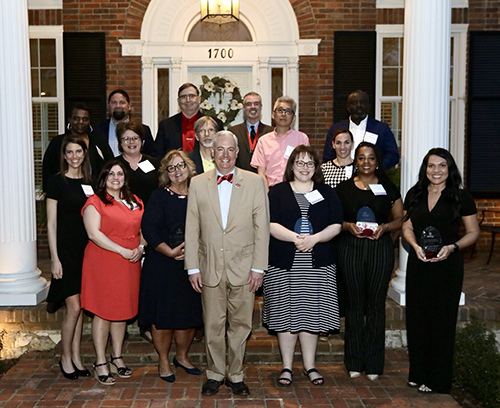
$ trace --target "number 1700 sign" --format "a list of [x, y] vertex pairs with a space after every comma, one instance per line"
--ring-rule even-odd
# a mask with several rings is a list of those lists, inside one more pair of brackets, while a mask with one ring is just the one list
[[208, 49], [208, 58], [211, 59], [222, 59], [229, 58], [229, 59], [233, 58], [234, 53], [232, 48], [227, 49], [225, 48], [212, 48]]

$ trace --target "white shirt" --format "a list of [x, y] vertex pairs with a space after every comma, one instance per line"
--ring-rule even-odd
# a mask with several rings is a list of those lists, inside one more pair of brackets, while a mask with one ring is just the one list
[[354, 141], [354, 146], [352, 150], [351, 151], [351, 158], [354, 159], [355, 150], [359, 144], [363, 141], [365, 136], [368, 117], [368, 115], [359, 123], [361, 124], [357, 125], [349, 118], [349, 129], [353, 135]]

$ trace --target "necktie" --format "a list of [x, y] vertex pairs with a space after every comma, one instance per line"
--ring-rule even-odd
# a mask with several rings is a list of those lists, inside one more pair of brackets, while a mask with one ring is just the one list
[[252, 143], [255, 139], [256, 134], [254, 125], [252, 125], [250, 126], [251, 130], [250, 135]]
[[223, 181], [225, 180], [232, 184], [233, 180], [233, 174], [231, 173], [232, 174], [222, 175], [218, 176], [217, 179], [217, 183], [218, 185]]

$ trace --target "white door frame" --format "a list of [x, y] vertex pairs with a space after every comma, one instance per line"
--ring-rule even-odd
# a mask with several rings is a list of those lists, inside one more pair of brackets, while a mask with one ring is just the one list
[[[145, 14], [142, 26], [140, 39], [120, 40], [123, 56], [141, 56], [142, 66], [142, 102], [143, 122], [150, 125], [155, 135], [158, 121], [157, 112], [157, 68], [169, 68], [170, 114], [177, 112], [177, 90], [181, 84], [187, 81], [189, 67], [243, 66], [252, 68], [252, 79], [255, 91], [261, 94], [264, 106], [262, 120], [270, 124], [271, 102], [271, 69], [275, 67], [284, 67], [284, 93], [299, 101], [299, 84], [298, 66], [300, 56], [317, 56], [320, 39], [300, 40], [297, 20], [289, 0], [240, 0], [240, 18], [250, 31], [253, 42], [187, 42], [192, 27], [200, 20], [199, 0], [152, 0]], [[213, 58], [209, 58], [209, 49], [231, 49], [234, 53], [232, 58]]]

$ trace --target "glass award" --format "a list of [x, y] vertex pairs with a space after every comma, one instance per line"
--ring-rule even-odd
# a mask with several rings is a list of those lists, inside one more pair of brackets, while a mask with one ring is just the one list
[[299, 218], [296, 222], [294, 228], [294, 232], [295, 232], [300, 235], [312, 235], [313, 233], [313, 228], [311, 222], [306, 218]]
[[428, 226], [422, 231], [420, 239], [420, 244], [425, 254], [426, 258], [434, 258], [438, 254], [442, 247], [442, 240], [441, 236], [439, 232], [434, 226]]
[[172, 249], [178, 246], [183, 242], [184, 242], [184, 234], [185, 236], [184, 224], [177, 224], [171, 228], [169, 236], [169, 240], [168, 244]]
[[360, 230], [362, 236], [370, 236], [374, 233], [378, 226], [375, 215], [369, 207], [365, 206], [360, 208], [357, 214], [356, 220], [356, 225]]

